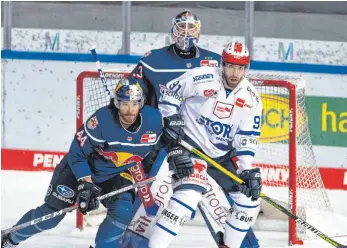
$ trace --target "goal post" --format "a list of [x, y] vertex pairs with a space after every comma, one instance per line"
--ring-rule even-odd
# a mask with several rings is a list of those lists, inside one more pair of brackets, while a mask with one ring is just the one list
[[[315, 221], [310, 220], [312, 213], [325, 212], [331, 213], [332, 209], [316, 162], [310, 137], [305, 102], [305, 84], [304, 79], [277, 75], [251, 74], [246, 77], [255, 85], [263, 104], [263, 110], [261, 134], [255, 159], [254, 165], [261, 168], [263, 180], [263, 191], [270, 197], [283, 204], [297, 216], [315, 225]], [[76, 130], [80, 127], [97, 109], [108, 104], [110, 99], [106, 93], [97, 71], [86, 71], [79, 74], [77, 79], [76, 110]], [[289, 219], [289, 244], [300, 244], [302, 240], [310, 238], [309, 234], [293, 220]], [[129, 72], [111, 71], [104, 71], [105, 76], [109, 89], [113, 89], [119, 80], [128, 76]], [[82, 214], [78, 212], [76, 224], [78, 228], [83, 229], [85, 222]], [[318, 230], [322, 223], [318, 223]], [[247, 88], [250, 92], [252, 95], [252, 90]], [[262, 211], [268, 211], [265, 207]]]

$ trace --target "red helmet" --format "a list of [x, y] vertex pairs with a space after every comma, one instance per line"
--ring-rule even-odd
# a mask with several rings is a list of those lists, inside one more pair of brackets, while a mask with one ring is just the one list
[[249, 65], [250, 61], [250, 57], [248, 49], [246, 45], [242, 43], [236, 42], [229, 42], [225, 47], [222, 54], [222, 61], [225, 63], [241, 65]]

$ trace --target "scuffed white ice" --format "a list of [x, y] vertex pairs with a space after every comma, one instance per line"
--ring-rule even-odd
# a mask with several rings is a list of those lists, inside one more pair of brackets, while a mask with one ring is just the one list
[[[1, 229], [7, 228], [13, 225], [25, 212], [42, 204], [52, 173], [46, 172], [1, 171]], [[82, 232], [74, 228], [75, 224], [75, 213], [69, 213], [56, 229], [54, 229], [35, 236], [20, 244], [19, 248], [65, 248], [69, 247], [80, 248], [87, 248], [94, 243], [94, 238], [96, 234], [96, 228], [87, 228]], [[212, 238], [207, 228], [202, 226], [184, 226], [170, 248], [176, 247], [189, 248], [197, 247], [204, 248], [216, 247]], [[285, 232], [273, 232], [256, 231], [256, 235], [260, 241], [261, 247], [268, 248], [283, 247], [287, 247], [287, 240], [288, 234]], [[347, 217], [347, 208], [342, 199], [347, 199], [347, 191], [328, 191], [328, 195], [331, 200], [335, 210]], [[333, 247], [321, 239], [309, 241], [303, 246], [296, 247], [312, 248], [314, 247], [325, 248]], [[344, 244], [347, 244], [347, 236], [334, 239]]]

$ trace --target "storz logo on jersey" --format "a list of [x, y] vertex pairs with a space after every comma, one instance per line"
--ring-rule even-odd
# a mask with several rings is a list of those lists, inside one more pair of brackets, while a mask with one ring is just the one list
[[62, 196], [68, 198], [72, 198], [74, 195], [74, 191], [70, 188], [64, 185], [58, 185], [57, 188], [58, 193]]
[[233, 127], [227, 124], [223, 123], [222, 123], [218, 121], [214, 121], [208, 118], [201, 115], [200, 117], [195, 120], [199, 123], [197, 124], [205, 125], [211, 135], [222, 136], [221, 138], [228, 140], [230, 137], [230, 133], [232, 128]]
[[200, 75], [193, 77], [193, 82], [194, 82], [205, 79], [211, 79], [213, 78], [213, 74], [202, 74], [204, 75]]

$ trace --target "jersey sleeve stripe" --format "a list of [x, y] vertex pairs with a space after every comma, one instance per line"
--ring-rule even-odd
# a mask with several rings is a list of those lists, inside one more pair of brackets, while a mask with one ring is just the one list
[[157, 144], [160, 139], [160, 136], [163, 134], [160, 134], [156, 140], [155, 142], [149, 143], [145, 143], [137, 144], [122, 142], [115, 141], [113, 142], [108, 142], [109, 145], [115, 145], [119, 144], [125, 146], [137, 147], [142, 146], [151, 146]]
[[190, 70], [188, 69], [156, 69], [147, 64], [141, 60], [139, 62], [148, 69], [154, 72], [186, 72]]
[[235, 205], [245, 208], [255, 208], [259, 206], [259, 204], [251, 206], [252, 205], [245, 205], [238, 203], [235, 201], [234, 200]]
[[87, 123], [84, 124], [84, 129], [86, 132], [88, 136], [89, 137], [93, 140], [97, 142], [104, 143], [105, 141], [106, 140], [101, 140], [94, 137], [89, 133], [86, 127]]
[[254, 157], [255, 155], [255, 153], [251, 151], [240, 151], [236, 152], [237, 157], [238, 156], [242, 156], [247, 155]]
[[171, 197], [171, 199], [175, 201], [189, 210], [194, 214], [195, 212], [195, 210], [191, 207], [185, 203], [179, 200], [174, 197]]
[[156, 225], [165, 231], [174, 236], [178, 235], [177, 234], [169, 229], [158, 223], [156, 223]]

